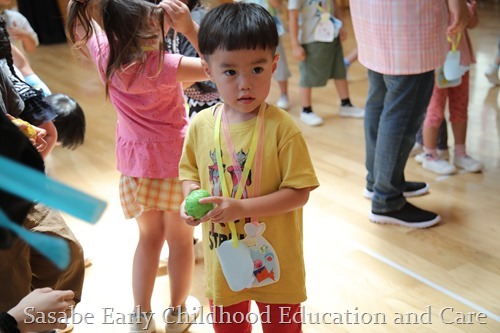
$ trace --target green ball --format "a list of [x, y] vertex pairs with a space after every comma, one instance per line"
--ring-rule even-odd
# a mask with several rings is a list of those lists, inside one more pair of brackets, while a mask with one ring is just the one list
[[203, 189], [193, 190], [186, 198], [185, 201], [185, 206], [184, 206], [186, 213], [196, 219], [200, 219], [202, 217], [207, 213], [215, 207], [212, 203], [204, 204], [200, 204], [199, 201], [200, 199], [211, 196], [209, 192]]

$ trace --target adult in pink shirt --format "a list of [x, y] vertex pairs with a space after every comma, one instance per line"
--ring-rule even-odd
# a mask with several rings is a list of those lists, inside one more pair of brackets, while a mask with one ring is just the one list
[[[350, 5], [353, 24], [359, 50], [359, 61], [368, 68], [369, 88], [364, 122], [365, 128], [367, 183], [364, 195], [372, 199], [372, 207], [369, 220], [377, 223], [394, 224], [415, 228], [426, 228], [440, 222], [440, 215], [418, 208], [406, 201], [406, 197], [420, 195], [428, 192], [428, 184], [419, 182], [406, 182], [404, 175], [404, 170], [408, 156], [415, 142], [415, 136], [421, 123], [432, 92], [434, 80], [434, 69], [442, 65], [446, 54], [446, 33], [453, 34], [463, 30], [468, 20], [468, 12], [464, 0], [351, 0]], [[447, 28], [449, 14], [451, 23]]]

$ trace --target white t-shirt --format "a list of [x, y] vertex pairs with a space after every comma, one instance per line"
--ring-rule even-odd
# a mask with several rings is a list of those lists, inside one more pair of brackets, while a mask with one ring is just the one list
[[[315, 35], [315, 29], [320, 20], [321, 14], [321, 10], [317, 7], [321, 7], [326, 12], [328, 8], [333, 17], [334, 13], [333, 12], [333, 0], [288, 0], [288, 10], [299, 10], [299, 30], [298, 37], [300, 44], [306, 44], [310, 43], [315, 42], [314, 33]], [[328, 5], [327, 1], [331, 2]]]
[[[30, 36], [37, 46], [39, 45], [39, 42], [37, 34], [32, 27], [26, 17], [17, 11], [13, 10], [5, 9], [1, 15], [4, 19], [6, 21], [6, 25], [7, 29], [8, 29], [14, 26], [22, 29], [28, 32]], [[18, 48], [22, 49], [22, 47], [19, 47], [21, 43], [18, 41], [16, 41], [11, 38], [11, 40]]]

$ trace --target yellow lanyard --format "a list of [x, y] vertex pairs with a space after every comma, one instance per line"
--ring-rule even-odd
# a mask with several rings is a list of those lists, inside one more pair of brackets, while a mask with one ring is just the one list
[[447, 36], [447, 39], [449, 43], [450, 41], [452, 48], [452, 52], [456, 52], [458, 46], [460, 42], [462, 35], [460, 31], [457, 35], [455, 43], [450, 36]]
[[[264, 102], [260, 107], [253, 133], [251, 143], [245, 164], [243, 167], [243, 171], [242, 176], [239, 180], [234, 198], [239, 199], [241, 198], [250, 171], [252, 167], [259, 141], [259, 131], [261, 137], [263, 130], [263, 120], [266, 102]], [[217, 112], [214, 135], [214, 141], [216, 152], [216, 157], [220, 175], [219, 179], [221, 184], [222, 193], [224, 197], [231, 197], [231, 195], [227, 185], [223, 168], [221, 144], [221, 128], [223, 108], [219, 107], [219, 108], [216, 107]], [[238, 247], [238, 235], [234, 221], [228, 222], [231, 233], [232, 247]], [[234, 150], [233, 152], [229, 152], [229, 154], [234, 154]]]
[[[331, 9], [330, 0], [326, 0], [327, 9], [326, 12], [328, 12], [331, 16]], [[317, 6], [321, 13], [324, 13], [325, 11], [319, 3]]]

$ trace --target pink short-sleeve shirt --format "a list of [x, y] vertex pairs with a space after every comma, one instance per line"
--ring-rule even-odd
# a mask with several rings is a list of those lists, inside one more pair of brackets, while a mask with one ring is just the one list
[[[109, 85], [109, 97], [118, 114], [118, 120], [116, 130], [116, 148], [117, 168], [124, 175], [143, 178], [178, 178], [178, 166], [188, 122], [184, 102], [181, 85], [176, 80], [176, 74], [182, 55], [165, 53], [162, 71], [157, 75], [159, 57], [157, 51], [150, 51], [142, 69], [139, 64], [131, 65], [115, 73]], [[101, 80], [105, 81], [105, 69], [109, 51], [107, 40], [103, 33], [92, 37], [87, 44], [92, 58], [96, 64]]]

